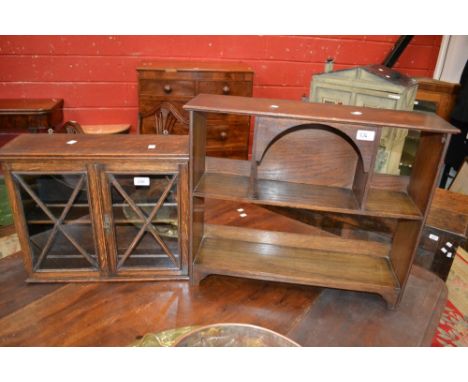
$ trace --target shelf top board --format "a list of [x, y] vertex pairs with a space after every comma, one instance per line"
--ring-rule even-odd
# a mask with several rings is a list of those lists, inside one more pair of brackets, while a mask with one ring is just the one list
[[189, 61], [150, 61], [141, 63], [137, 68], [137, 71], [153, 70], [172, 71], [208, 71], [231, 72], [253, 72], [253, 70], [247, 65], [240, 63], [207, 62]]
[[65, 157], [96, 158], [114, 157], [125, 158], [131, 157], [140, 158], [166, 157], [188, 159], [189, 153], [188, 136], [184, 135], [99, 135], [74, 134], [21, 134], [0, 149], [0, 159], [16, 159], [38, 157]]
[[196, 111], [239, 114], [268, 117], [297, 119], [315, 123], [342, 123], [362, 126], [402, 128], [422, 131], [455, 134], [460, 132], [446, 121], [435, 114], [409, 111], [400, 111], [352, 106], [295, 101], [233, 96], [200, 94], [184, 105], [184, 109], [191, 111]]
[[63, 105], [63, 99], [29, 99], [25, 98], [23, 99], [0, 99], [0, 114], [24, 114], [22, 113], [31, 114], [40, 114], [47, 113], [54, 109], [58, 107], [61, 108]]

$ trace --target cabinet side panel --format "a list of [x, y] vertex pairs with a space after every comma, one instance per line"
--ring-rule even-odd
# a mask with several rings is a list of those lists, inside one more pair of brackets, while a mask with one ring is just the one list
[[[192, 195], [194, 189], [205, 172], [206, 129], [206, 118], [203, 113], [191, 111], [190, 116], [190, 164], [191, 168], [190, 175], [191, 218], [191, 227], [189, 227], [191, 233], [190, 248], [190, 258], [194, 260], [204, 234], [204, 198], [194, 197]], [[190, 267], [193, 267], [191, 262]], [[190, 274], [192, 273], [190, 268]]]
[[194, 197], [192, 199], [192, 225], [191, 230], [192, 234], [191, 247], [191, 254], [192, 260], [195, 260], [197, 253], [204, 235], [204, 220], [205, 206], [205, 202], [204, 198]]
[[400, 220], [397, 224], [393, 240], [391, 254], [391, 260], [395, 274], [399, 282], [402, 289], [403, 290], [408, 277], [417, 244], [418, 244], [420, 232], [422, 225], [421, 221]]
[[449, 136], [446, 134], [421, 132], [420, 142], [408, 187], [408, 192], [411, 197], [424, 216], [426, 214], [430, 202], [431, 197], [436, 185], [436, 181], [443, 162], [443, 158], [449, 141]]
[[188, 265], [191, 261], [189, 254], [189, 200], [190, 200], [189, 196], [188, 164], [181, 164], [179, 167], [179, 181], [178, 185], [179, 201], [179, 231], [181, 266], [182, 274], [187, 275], [188, 273]]
[[191, 174], [191, 191], [197, 185], [201, 177], [205, 171], [205, 161], [206, 139], [206, 118], [203, 113], [191, 111], [190, 121], [190, 156], [192, 169]]
[[20, 193], [12, 178], [11, 169], [11, 165], [8, 163], [2, 163], [5, 183], [7, 187], [10, 203], [14, 219], [15, 228], [18, 235], [23, 257], [23, 262], [29, 275], [31, 275], [33, 267], [28, 231], [25, 220]]

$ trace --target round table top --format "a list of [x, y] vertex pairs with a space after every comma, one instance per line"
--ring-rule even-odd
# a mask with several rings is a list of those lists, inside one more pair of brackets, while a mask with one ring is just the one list
[[94, 124], [92, 125], [81, 125], [82, 130], [86, 134], [115, 134], [124, 133], [130, 130], [131, 126], [130, 124]]

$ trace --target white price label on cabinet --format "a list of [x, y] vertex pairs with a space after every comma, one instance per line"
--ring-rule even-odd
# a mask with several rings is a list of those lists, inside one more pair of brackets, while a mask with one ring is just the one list
[[375, 137], [375, 131], [367, 130], [358, 130], [357, 133], [356, 138], [357, 140], [370, 141], [374, 141]]
[[149, 186], [150, 184], [150, 178], [148, 177], [134, 177], [134, 185], [137, 186]]
[[439, 239], [439, 237], [437, 235], [433, 234], [429, 234], [429, 239], [433, 240], [434, 241], [438, 241]]

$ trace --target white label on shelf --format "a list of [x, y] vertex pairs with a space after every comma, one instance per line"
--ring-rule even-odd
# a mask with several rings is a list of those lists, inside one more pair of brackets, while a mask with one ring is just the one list
[[388, 93], [388, 98], [394, 99], [398, 99], [396, 100], [400, 99], [400, 96], [399, 95], [389, 94]]
[[446, 255], [447, 258], [451, 258], [452, 256], [452, 252], [448, 252]]
[[67, 144], [72, 145], [77, 143], [79, 141], [74, 140], [70, 140], [66, 142]]
[[433, 234], [429, 234], [429, 239], [433, 240], [434, 241], [438, 241], [439, 239], [439, 237], [437, 235]]
[[358, 130], [357, 132], [356, 139], [359, 140], [370, 141], [374, 141], [375, 137], [375, 131], [367, 130]]
[[148, 149], [156, 149], [156, 144], [149, 144], [148, 147]]
[[454, 247], [452, 246], [454, 245], [450, 242], [446, 242], [446, 246], [450, 248]]
[[150, 178], [148, 177], [134, 177], [134, 185], [137, 186], [149, 186], [150, 184]]
[[447, 253], [447, 249], [444, 247], [442, 248], [441, 249], [441, 250], [444, 254]]

